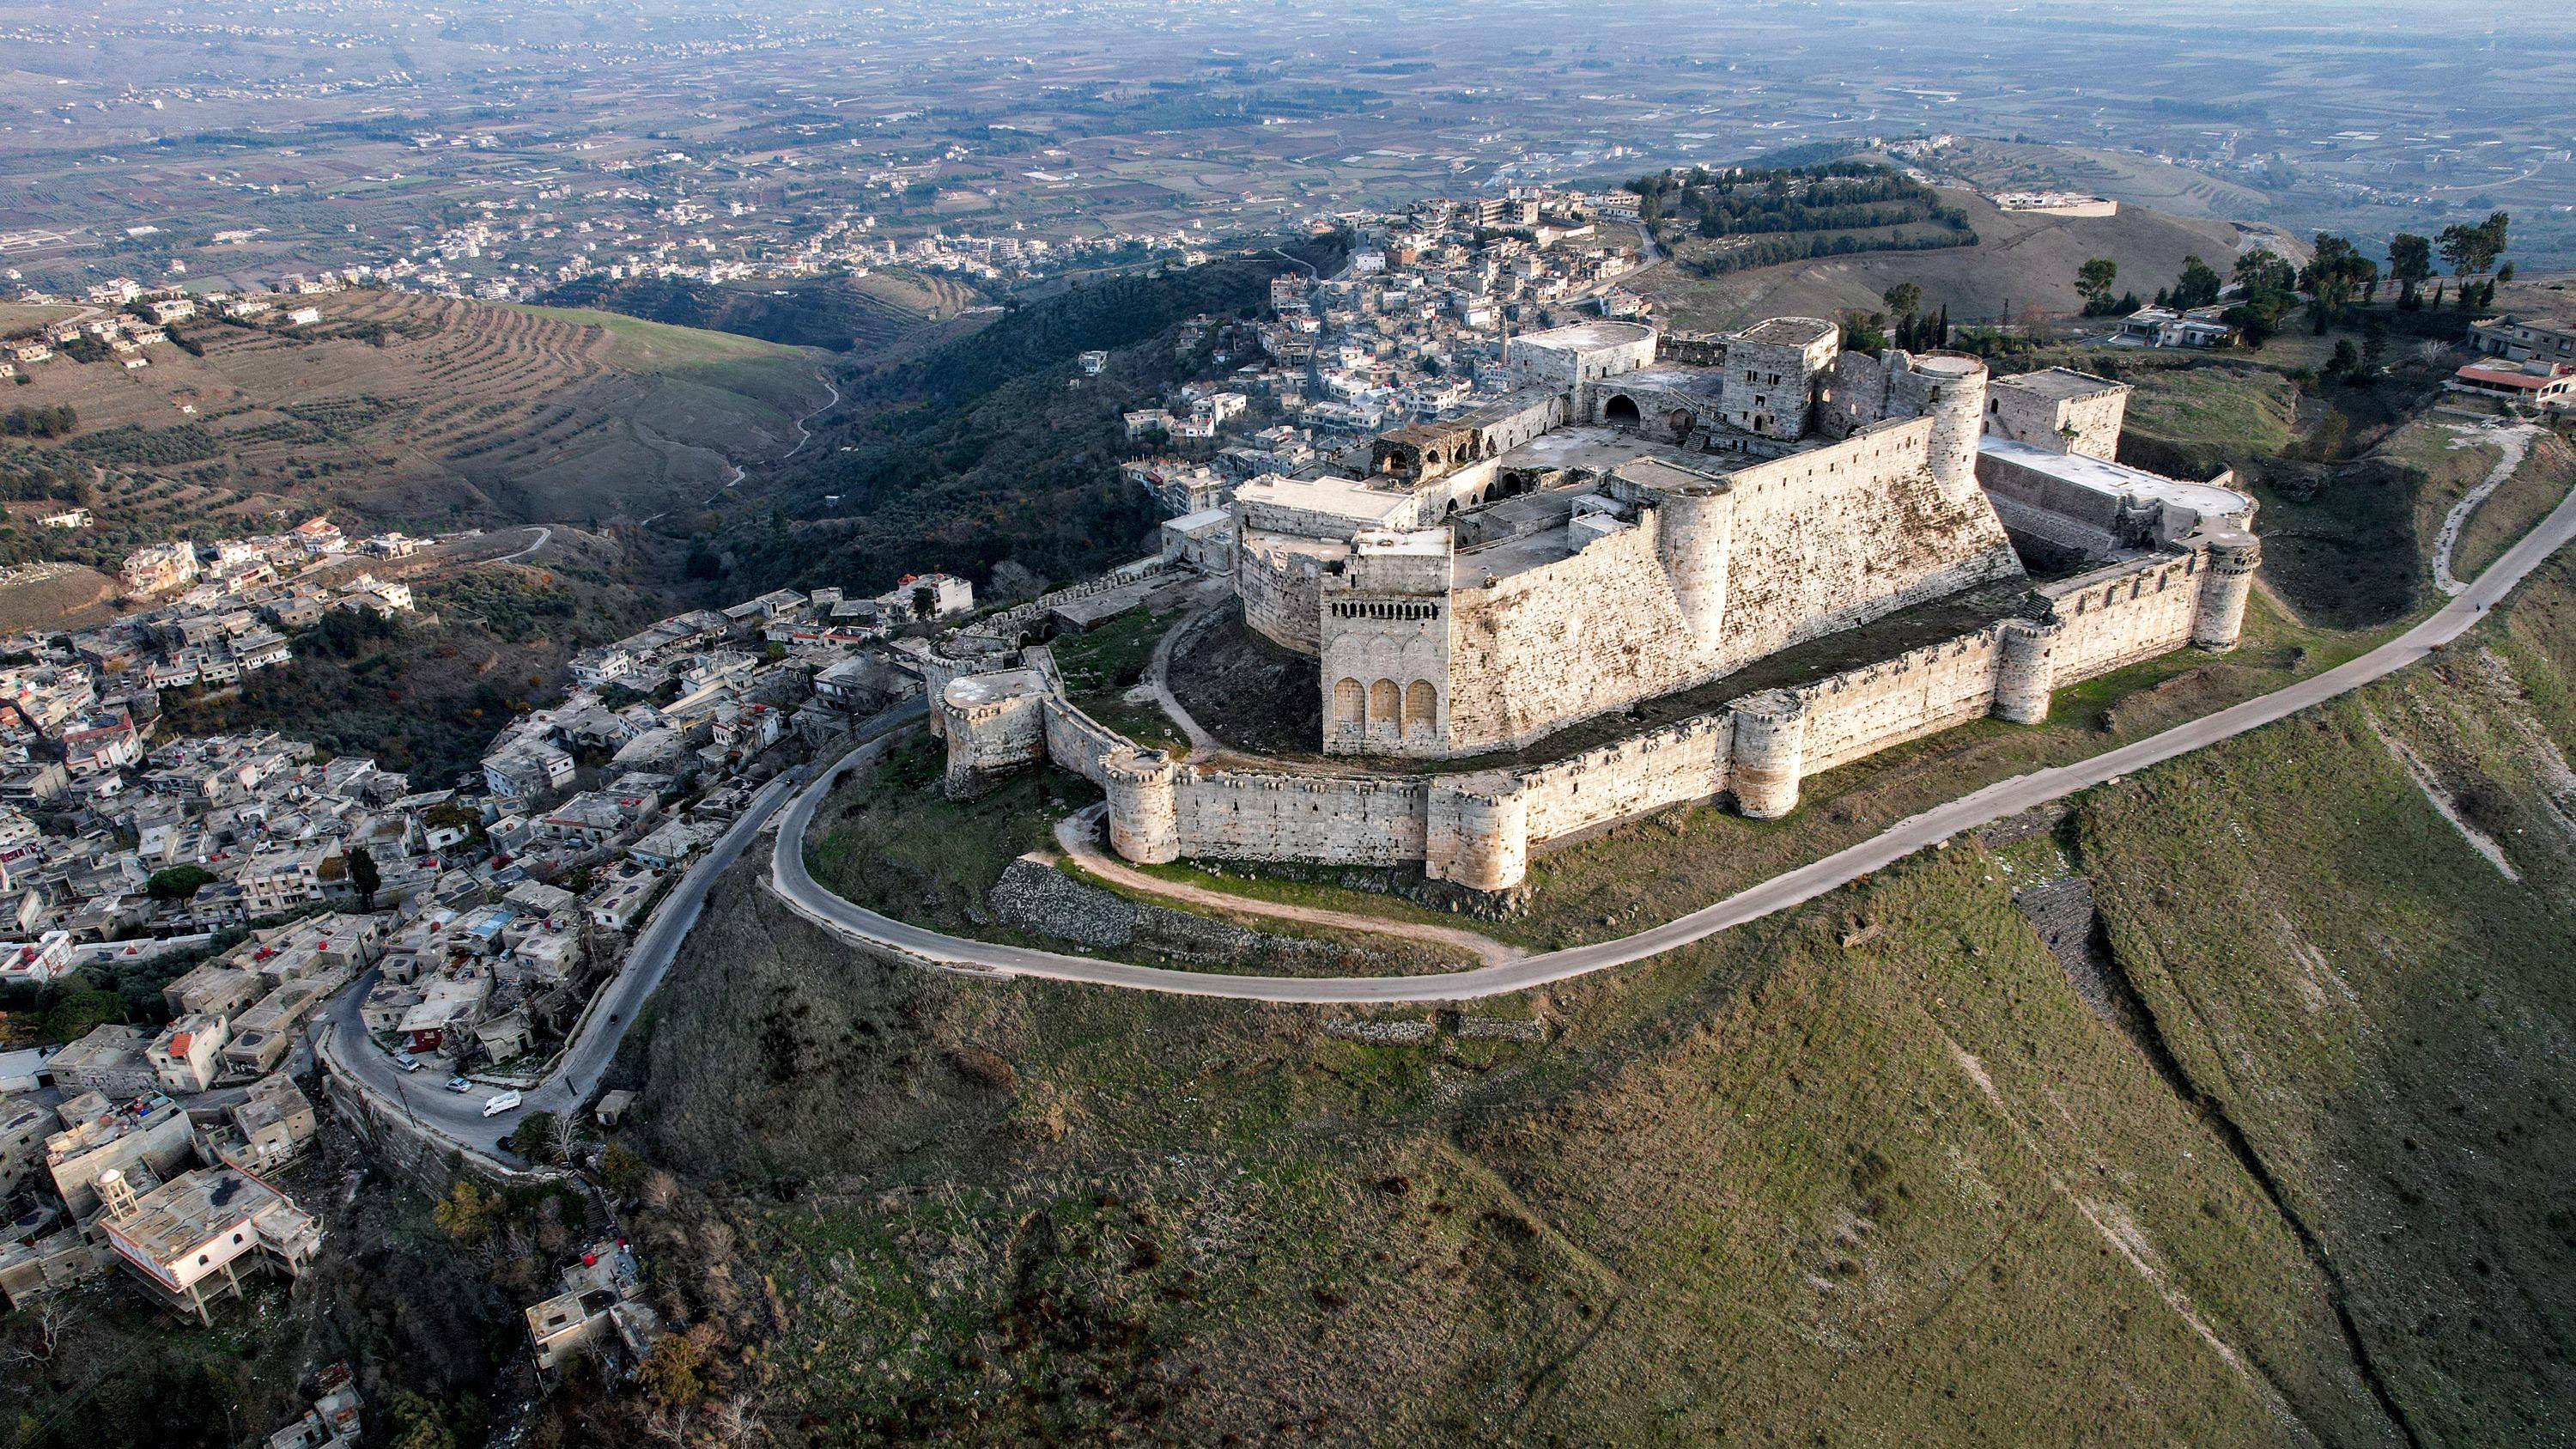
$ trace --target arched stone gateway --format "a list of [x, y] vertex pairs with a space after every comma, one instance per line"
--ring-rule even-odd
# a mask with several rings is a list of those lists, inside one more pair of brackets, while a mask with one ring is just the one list
[[1688, 409], [1676, 408], [1667, 415], [1666, 424], [1674, 439], [1678, 441], [1687, 439], [1692, 429], [1694, 421]]
[[1635, 427], [1642, 423], [1642, 415], [1638, 405], [1631, 397], [1623, 393], [1614, 395], [1606, 401], [1603, 407], [1602, 418], [1605, 425]]

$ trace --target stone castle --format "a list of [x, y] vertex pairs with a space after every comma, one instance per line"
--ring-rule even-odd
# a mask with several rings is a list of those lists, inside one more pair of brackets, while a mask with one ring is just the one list
[[1843, 353], [1831, 322], [1779, 317], [1729, 335], [1682, 335], [1608, 321], [1525, 335], [1508, 344], [1512, 390], [1476, 413], [1378, 436], [1362, 476], [1267, 476], [1241, 486], [1228, 513], [1175, 524], [1172, 550], [1229, 575], [1248, 628], [1315, 664], [1322, 726], [1311, 755], [1185, 764], [1111, 733], [1065, 699], [1043, 649], [932, 670], [955, 792], [1045, 756], [1090, 777], [1108, 794], [1111, 844], [1130, 859], [1235, 858], [1406, 865], [1481, 892], [1516, 887], [1532, 848], [1672, 804], [1725, 797], [1757, 818], [1790, 812], [1803, 777], [1975, 716], [2044, 720], [2052, 690], [2185, 645], [2224, 650], [2237, 642], [2258, 557], [2250, 498], [2225, 484], [2170, 480], [2114, 461], [2128, 388], [2064, 369], [1999, 380], [1965, 354]]

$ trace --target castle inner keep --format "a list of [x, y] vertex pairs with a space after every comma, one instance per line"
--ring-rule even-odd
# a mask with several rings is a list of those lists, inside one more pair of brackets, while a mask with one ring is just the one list
[[1201, 858], [1420, 866], [1428, 876], [1490, 893], [1519, 885], [1531, 850], [1672, 804], [1722, 799], [1757, 819], [1790, 813], [1802, 778], [1974, 717], [2043, 721], [2052, 691], [2174, 649], [2234, 647], [2259, 561], [2251, 498], [2228, 483], [2169, 479], [2114, 460], [2128, 388], [2064, 368], [1997, 380], [1966, 354], [1844, 353], [1829, 321], [1778, 317], [1729, 335], [1689, 335], [1606, 320], [1513, 338], [1506, 358], [1512, 389], [1472, 414], [1381, 434], [1361, 470], [1258, 477], [1237, 489], [1218, 548], [1199, 536], [1171, 554], [1229, 577], [1249, 628], [1316, 663], [1322, 725], [1312, 758], [1193, 764], [1125, 740], [1068, 703], [1043, 648], [927, 662], [955, 794], [1046, 757], [1091, 779], [1107, 793], [1111, 846], [1138, 862]]

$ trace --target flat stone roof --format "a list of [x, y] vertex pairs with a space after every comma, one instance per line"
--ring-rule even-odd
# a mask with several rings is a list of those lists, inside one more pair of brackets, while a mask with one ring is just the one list
[[964, 707], [1040, 692], [1044, 683], [1036, 670], [1024, 667], [987, 673], [959, 676], [949, 682], [943, 691], [943, 699], [951, 705]]
[[1590, 350], [1630, 344], [1653, 335], [1653, 328], [1639, 324], [1608, 320], [1571, 324], [1511, 338], [1514, 346], [1525, 345], [1554, 350]]
[[1989, 388], [2009, 388], [2060, 401], [2129, 390], [2129, 385], [2064, 367], [2054, 367], [2038, 371], [1992, 379]]
[[2235, 519], [2249, 514], [2255, 506], [2251, 496], [2222, 486], [2177, 480], [2084, 453], [2058, 453], [1991, 434], [1980, 438], [1979, 453], [2024, 467], [2077, 487], [2115, 497], [2133, 497], [2175, 505], [2195, 512], [2204, 519]]
[[1412, 506], [1411, 493], [1374, 488], [1362, 480], [1340, 477], [1291, 478], [1272, 475], [1244, 483], [1236, 490], [1236, 502], [1244, 504], [1267, 504], [1355, 520], [1370, 525], [1383, 525], [1385, 520]]
[[1738, 338], [1755, 343], [1792, 346], [1806, 346], [1837, 330], [1836, 325], [1823, 319], [1798, 317], [1774, 317], [1732, 335]]
[[1605, 475], [1639, 459], [1655, 460], [1687, 470], [1721, 476], [1736, 466], [1759, 459], [1703, 453], [1649, 440], [1632, 433], [1606, 427], [1577, 425], [1556, 429], [1499, 455], [1495, 466], [1504, 469], [1580, 469]]

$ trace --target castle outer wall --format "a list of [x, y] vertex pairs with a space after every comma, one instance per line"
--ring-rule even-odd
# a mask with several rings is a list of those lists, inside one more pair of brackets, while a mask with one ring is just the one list
[[[2188, 645], [2226, 649], [2237, 640], [2260, 549], [2250, 535], [2226, 535], [2181, 555], [2132, 562], [2047, 586], [2053, 618], [2007, 620], [1794, 689], [1770, 691], [1541, 766], [1442, 776], [1336, 776], [1190, 766], [1135, 747], [1054, 695], [1034, 701], [1048, 757], [1100, 784], [1109, 797], [1114, 846], [1138, 859], [1201, 858], [1393, 866], [1420, 863], [1429, 876], [1489, 892], [1517, 887], [1534, 850], [1660, 809], [1732, 796], [1740, 811], [1768, 818], [1795, 809], [1802, 779], [1987, 714], [2022, 722], [2044, 718], [2052, 691]], [[953, 776], [978, 776], [1026, 750], [1026, 713], [993, 708], [988, 684], [971, 708], [944, 707]]]

